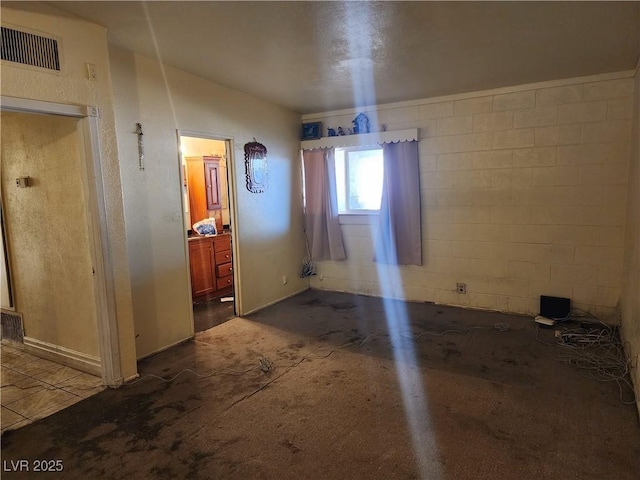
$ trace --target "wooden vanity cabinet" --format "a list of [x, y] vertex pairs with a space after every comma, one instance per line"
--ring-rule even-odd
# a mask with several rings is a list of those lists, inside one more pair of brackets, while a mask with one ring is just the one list
[[215, 256], [214, 257], [215, 268], [216, 290], [218, 295], [226, 295], [231, 293], [233, 285], [233, 269], [231, 249], [231, 236], [227, 234], [214, 237], [213, 238]]
[[233, 284], [233, 273], [231, 247], [231, 234], [222, 234], [214, 237], [202, 237], [189, 240], [189, 258], [191, 274], [192, 297], [197, 300], [231, 294]]
[[206, 296], [212, 293], [216, 290], [216, 285], [213, 273], [214, 271], [214, 262], [213, 243], [205, 239], [189, 240], [189, 258], [191, 273], [191, 280], [192, 294], [194, 298], [199, 297]]

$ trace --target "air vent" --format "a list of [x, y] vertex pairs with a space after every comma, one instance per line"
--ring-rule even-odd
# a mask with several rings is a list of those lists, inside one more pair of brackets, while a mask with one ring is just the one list
[[60, 72], [60, 63], [58, 41], [52, 38], [37, 35], [5, 27], [1, 27], [1, 33], [0, 56], [2, 60], [8, 61]]
[[14, 312], [8, 312], [4, 310], [0, 312], [1, 335], [1, 339], [19, 343], [24, 343], [24, 334], [22, 314]]

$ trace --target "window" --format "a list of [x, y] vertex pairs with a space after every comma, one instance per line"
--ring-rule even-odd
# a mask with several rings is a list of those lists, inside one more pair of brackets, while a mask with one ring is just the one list
[[383, 160], [382, 147], [354, 147], [350, 148], [335, 148], [336, 177], [338, 204], [339, 214], [364, 214], [377, 213], [380, 207], [383, 177]]

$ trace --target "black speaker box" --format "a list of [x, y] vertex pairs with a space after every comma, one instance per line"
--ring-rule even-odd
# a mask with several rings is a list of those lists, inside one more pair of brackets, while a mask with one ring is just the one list
[[552, 319], [563, 319], [569, 316], [571, 307], [569, 298], [556, 297], [541, 295], [540, 298], [540, 315]]

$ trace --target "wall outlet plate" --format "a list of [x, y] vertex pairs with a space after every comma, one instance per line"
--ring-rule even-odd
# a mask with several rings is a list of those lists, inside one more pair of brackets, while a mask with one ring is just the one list
[[466, 294], [466, 283], [457, 283], [456, 285], [456, 289], [457, 293], [462, 294]]

